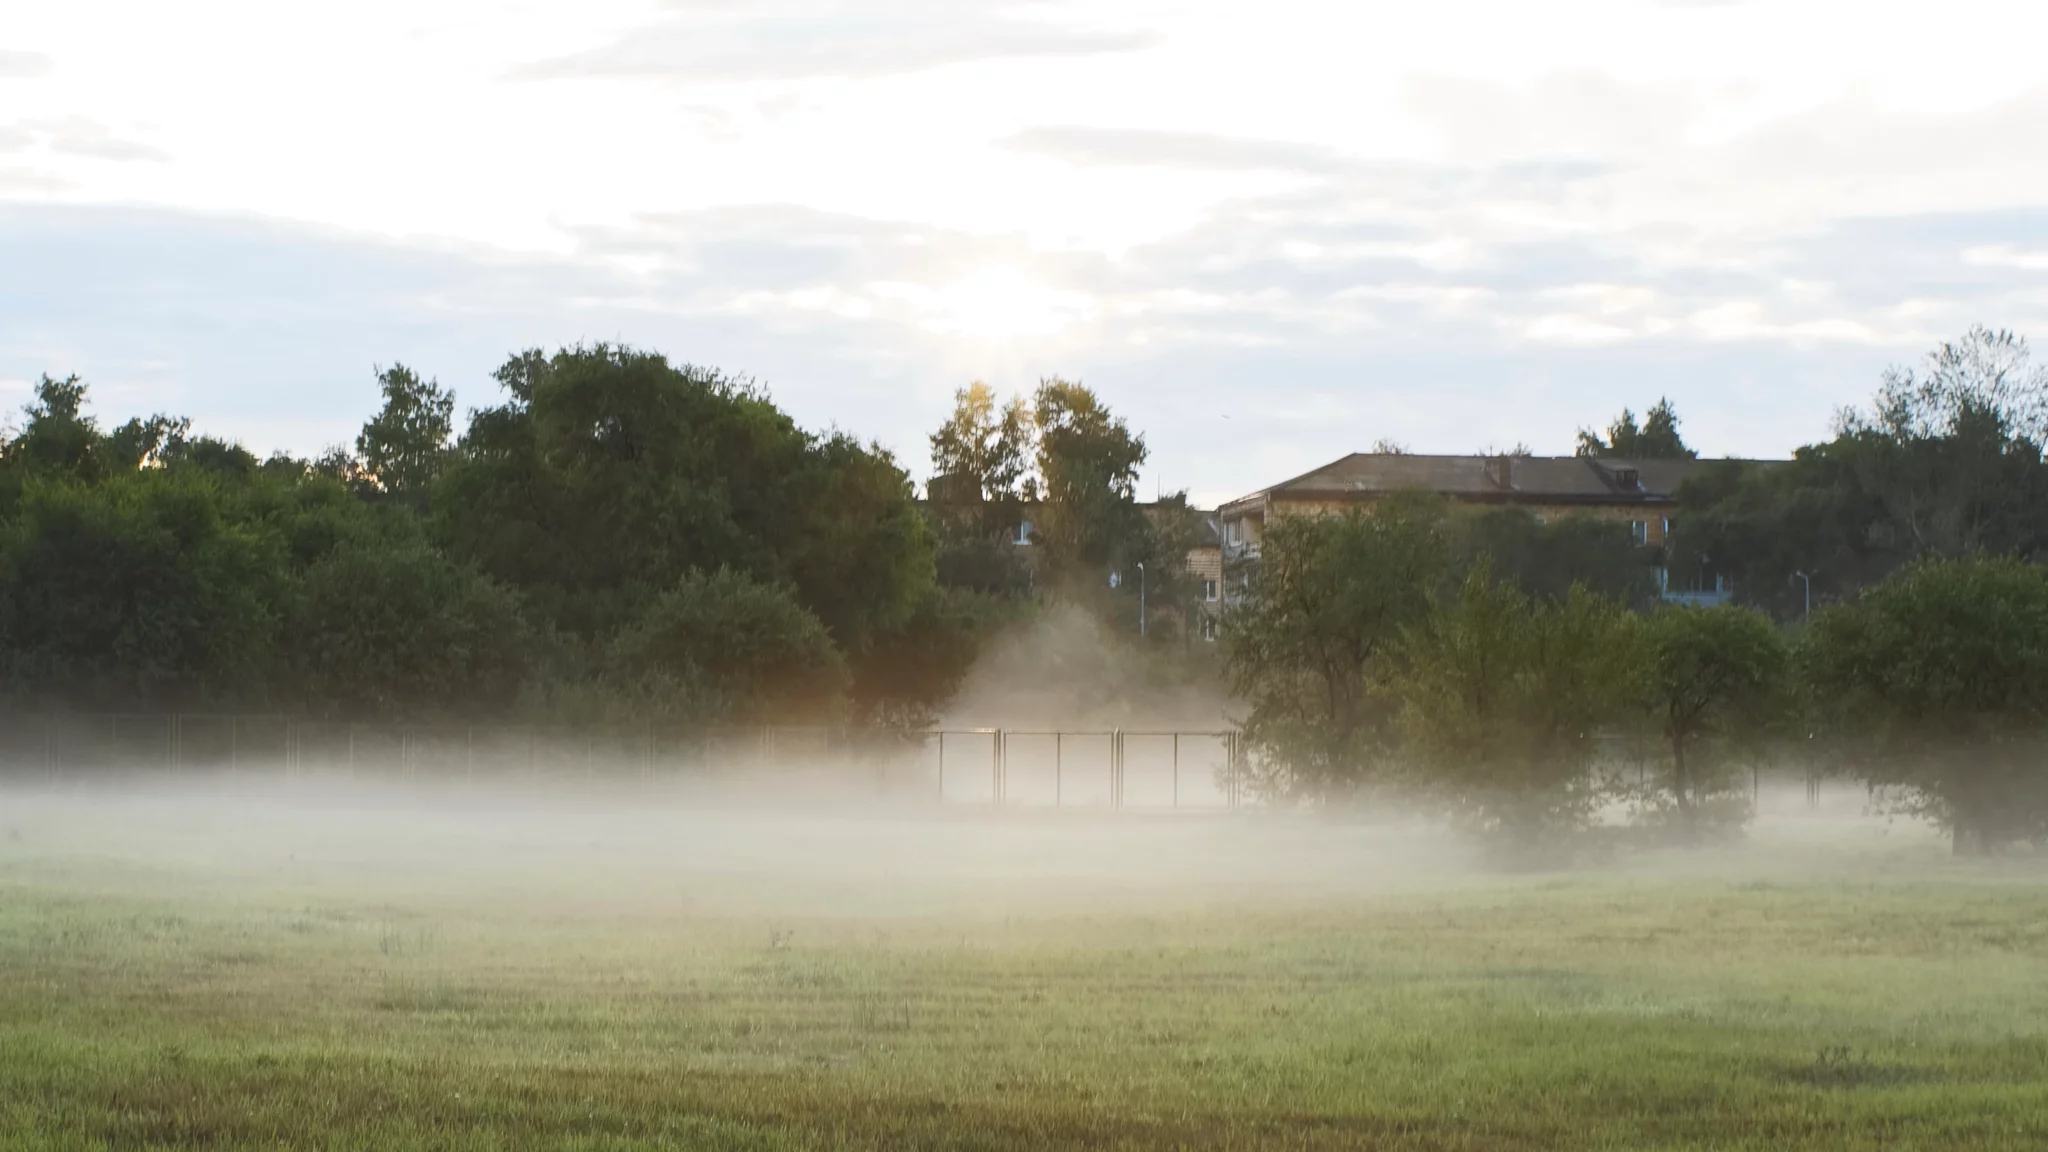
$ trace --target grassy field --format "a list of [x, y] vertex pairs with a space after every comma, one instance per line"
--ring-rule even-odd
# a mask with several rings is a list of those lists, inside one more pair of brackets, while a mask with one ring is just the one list
[[1747, 847], [1531, 877], [1492, 876], [1418, 835], [1302, 822], [794, 821], [638, 812], [490, 813], [0, 796], [0, 1146], [11, 1148], [511, 1148], [2040, 1148], [2048, 1143], [2048, 875], [2036, 861], [1953, 865], [1932, 836], [1893, 829], [1839, 836], [1759, 830]]

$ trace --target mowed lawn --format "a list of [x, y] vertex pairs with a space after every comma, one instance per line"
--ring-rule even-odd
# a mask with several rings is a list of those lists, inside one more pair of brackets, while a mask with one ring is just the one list
[[1472, 1148], [2048, 1148], [2048, 886], [2030, 865], [1946, 866], [1772, 880], [1631, 874], [1629, 868], [1394, 892], [1178, 900], [1080, 909], [780, 912], [671, 898], [679, 885], [745, 886], [747, 875], [554, 877], [545, 900], [521, 898], [527, 873], [417, 869], [353, 884], [349, 870], [283, 866], [268, 876], [179, 859], [40, 849], [29, 839], [0, 845], [0, 1148]]

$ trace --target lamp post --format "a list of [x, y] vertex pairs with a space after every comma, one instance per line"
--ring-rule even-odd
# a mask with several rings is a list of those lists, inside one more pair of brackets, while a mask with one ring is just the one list
[[1146, 633], [1146, 573], [1144, 563], [1140, 562], [1136, 565], [1141, 578], [1140, 601], [1140, 633], [1142, 638]]
[[1803, 621], [1810, 621], [1811, 603], [1811, 596], [1810, 577], [1801, 570], [1793, 574], [1794, 578], [1802, 581], [1804, 588], [1804, 600]]

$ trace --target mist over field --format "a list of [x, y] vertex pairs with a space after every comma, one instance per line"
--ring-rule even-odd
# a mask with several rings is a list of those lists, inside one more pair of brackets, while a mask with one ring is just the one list
[[609, 784], [538, 780], [503, 784], [291, 779], [256, 768], [232, 778], [173, 777], [59, 789], [11, 785], [0, 796], [0, 851], [16, 883], [45, 871], [58, 877], [96, 872], [163, 896], [195, 883], [233, 899], [289, 900], [295, 894], [457, 906], [468, 900], [558, 914], [579, 909], [651, 917], [704, 914], [752, 918], [786, 915], [827, 918], [1119, 914], [1350, 901], [1384, 895], [1508, 886], [1549, 879], [1772, 878], [1786, 883], [1939, 874], [1940, 835], [1924, 824], [1865, 815], [1861, 789], [1832, 788], [1814, 812], [1797, 781], [1773, 787], [1762, 818], [1744, 839], [1715, 847], [1647, 853], [1527, 876], [1504, 874], [1460, 839], [1425, 821], [1360, 813], [1345, 817], [1302, 812], [1111, 812], [1102, 808], [922, 802], [816, 790], [816, 776], [753, 766], [723, 782]]
[[1830, 787], [1811, 810], [1802, 780], [1769, 787], [1745, 836], [1711, 846], [1627, 851], [1561, 868], [1504, 872], [1469, 841], [1422, 820], [1280, 811], [1150, 813], [837, 799], [797, 789], [802, 774], [751, 763], [725, 785], [632, 780], [449, 782], [290, 777], [273, 770], [0, 789], [0, 1119], [17, 1147], [237, 1147], [1252, 1147], [2031, 1147], [2043, 1140], [2048, 901], [2042, 860], [1955, 861], [1935, 827], [1868, 815], [1862, 788]]

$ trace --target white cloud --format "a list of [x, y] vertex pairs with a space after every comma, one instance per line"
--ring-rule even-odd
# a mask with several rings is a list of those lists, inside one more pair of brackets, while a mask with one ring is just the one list
[[47, 75], [53, 70], [53, 63], [49, 57], [38, 53], [12, 50], [0, 50], [0, 80], [36, 78]]
[[[0, 373], [107, 364], [141, 395], [342, 439], [368, 363], [425, 350], [479, 374], [506, 347], [549, 339], [628, 338], [770, 375], [800, 418], [879, 434], [913, 462], [953, 383], [975, 375], [1085, 374], [1149, 428], [1162, 470], [1197, 488], [1255, 486], [1259, 475], [1209, 485], [1198, 476], [1392, 437], [1439, 450], [1565, 436], [1667, 379], [1709, 451], [1782, 452], [1865, 392], [1877, 368], [1976, 320], [2048, 331], [2048, 157], [2026, 146], [2048, 119], [2032, 47], [2048, 29], [2048, 10], [1963, 0], [1933, 10], [1821, 0], [1711, 6], [1619, 0], [1454, 0], [1402, 7], [1210, 0], [588, 0], [572, 7], [503, 0], [367, 0], [341, 8], [207, 0], [177, 6], [80, 0], [10, 13], [10, 41], [40, 50], [0, 54], [7, 103], [0, 129], [0, 296]], [[1224, 437], [1216, 406], [1300, 387], [1327, 399], [1313, 444], [1240, 415]], [[295, 342], [265, 344], [331, 388], [266, 399], [277, 370], [234, 346], [257, 315]], [[1965, 53], [1928, 53], [1954, 27], [1997, 27]], [[295, 271], [251, 295], [240, 258]], [[180, 236], [176, 269], [150, 252]]]
[[1963, 252], [1964, 262], [1980, 266], [2013, 268], [2033, 271], [2048, 270], [2048, 250], [2034, 251], [2020, 251], [2007, 244], [1973, 246]]

